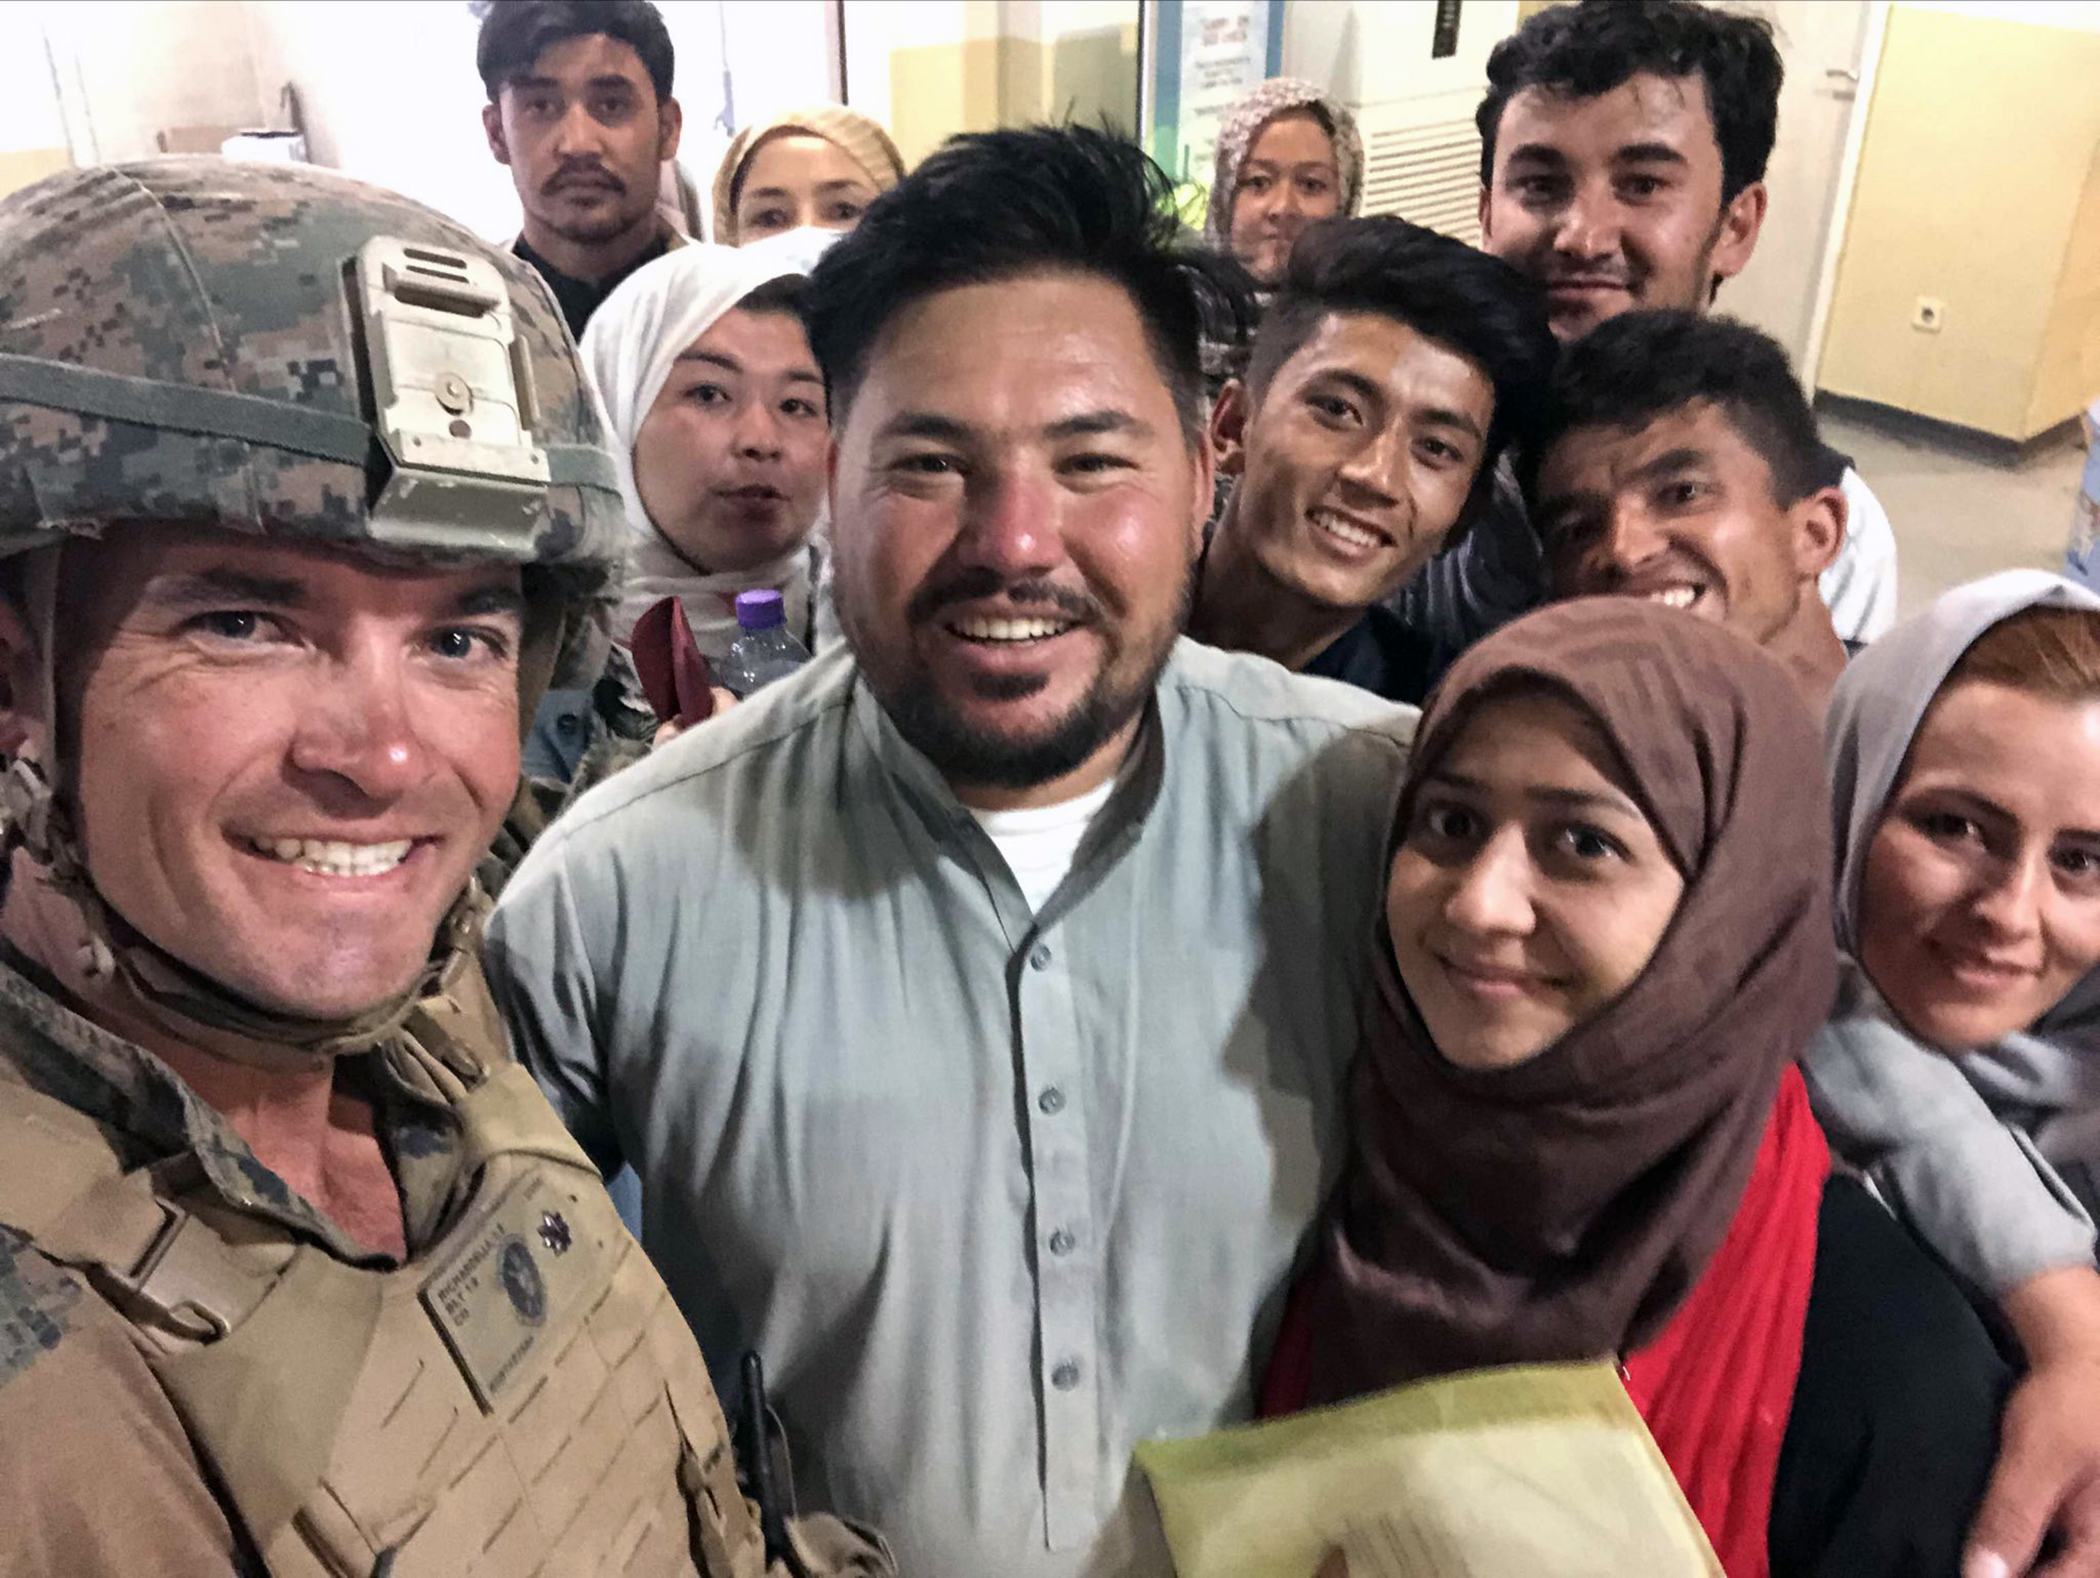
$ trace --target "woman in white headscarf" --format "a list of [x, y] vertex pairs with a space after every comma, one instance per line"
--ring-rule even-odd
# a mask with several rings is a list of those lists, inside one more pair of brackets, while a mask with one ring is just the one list
[[642, 612], [665, 597], [679, 598], [702, 653], [718, 663], [735, 637], [734, 598], [747, 590], [776, 590], [782, 594], [789, 630], [807, 645], [812, 641], [812, 597], [821, 551], [812, 538], [822, 506], [827, 428], [823, 386], [798, 311], [800, 272], [767, 251], [694, 244], [677, 250], [635, 272], [594, 314], [581, 347], [602, 401], [632, 531], [626, 586], [614, 633], [624, 640]]
[[2006, 1415], [1998, 1469], [1963, 1572], [2022, 1573], [2051, 1521], [2071, 1532], [2066, 1564], [2093, 1559], [2092, 1491], [2100, 1468], [2100, 1290], [2091, 1217], [2100, 1178], [2100, 597], [2058, 576], [2019, 569], [1957, 588], [1871, 645], [1838, 680], [1826, 719], [1825, 746], [1834, 795], [1837, 937], [1846, 965], [1837, 1009], [1804, 1060], [1814, 1107], [1834, 1145], [1977, 1294], [1995, 1301], [2025, 1350], [2029, 1373]]

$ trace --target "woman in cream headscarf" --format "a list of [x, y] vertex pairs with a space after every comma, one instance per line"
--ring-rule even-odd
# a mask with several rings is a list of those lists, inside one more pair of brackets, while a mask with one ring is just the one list
[[818, 550], [810, 539], [822, 502], [827, 425], [823, 388], [794, 299], [798, 275], [769, 254], [694, 243], [645, 266], [620, 286], [593, 317], [580, 347], [604, 407], [631, 530], [625, 591], [614, 633], [624, 641], [640, 613], [664, 597], [679, 597], [702, 653], [719, 662], [737, 633], [733, 607], [736, 593], [762, 589], [782, 592], [789, 631], [808, 643]]
[[870, 202], [903, 178], [904, 162], [889, 135], [871, 118], [840, 105], [825, 104], [789, 111], [739, 132], [726, 150], [713, 185], [713, 240], [726, 246], [740, 246], [762, 238], [808, 228], [842, 231], [851, 229]]
[[[2046, 828], [2024, 803], [2059, 783], [2077, 828], [2100, 826], [2100, 792], [2091, 788], [2092, 737], [2100, 717], [2100, 596], [2055, 575], [2016, 569], [1956, 588], [1867, 648], [1838, 680], [1824, 741], [1836, 798], [1837, 940], [1852, 963], [1837, 1011], [1806, 1064], [1824, 1124], [1953, 1267], [1980, 1290], [1998, 1296], [2053, 1265], [2092, 1263], [2094, 1231], [2085, 1211], [2100, 1203], [2100, 899], [2084, 834], [2051, 839], [2052, 883], [2070, 895], [2050, 909], [2047, 884], [2006, 896]], [[2034, 734], [2008, 772], [1990, 752], [2016, 724]], [[1945, 891], [1961, 898], [1931, 911], [1920, 895]]]
[[1278, 77], [1262, 83], [1228, 111], [1221, 127], [1205, 231], [1216, 245], [1235, 254], [1265, 290], [1278, 284], [1297, 234], [1319, 218], [1355, 216], [1361, 200], [1364, 163], [1361, 138], [1351, 111], [1307, 81]]

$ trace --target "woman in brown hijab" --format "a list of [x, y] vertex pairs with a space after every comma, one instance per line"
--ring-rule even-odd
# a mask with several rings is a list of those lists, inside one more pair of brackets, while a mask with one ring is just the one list
[[1834, 995], [1827, 819], [1817, 732], [1782, 668], [1731, 632], [1688, 615], [1630, 599], [1583, 599], [1518, 620], [1462, 657], [1430, 702], [1400, 805], [1365, 1041], [1352, 1076], [1353, 1145], [1313, 1263], [1292, 1301], [1264, 1393], [1265, 1412], [1282, 1412], [1479, 1366], [1611, 1356], [1730, 1575], [1951, 1573], [1990, 1464], [2004, 1368], [1959, 1293], [1857, 1184], [1834, 1179], [1795, 1064]]

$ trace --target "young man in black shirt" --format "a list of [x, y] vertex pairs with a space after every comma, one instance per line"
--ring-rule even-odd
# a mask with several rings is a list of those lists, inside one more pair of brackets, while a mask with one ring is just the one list
[[1379, 605], [1469, 524], [1491, 489], [1500, 451], [1532, 428], [1556, 352], [1541, 294], [1508, 265], [1448, 238], [1392, 218], [1326, 221], [1299, 240], [1254, 343], [1246, 380], [1227, 383], [1214, 408], [1211, 433], [1219, 471], [1237, 480], [1200, 565], [1189, 634], [1211, 645], [1260, 653], [1296, 670], [1344, 680], [1398, 701], [1417, 702], [1450, 655]]

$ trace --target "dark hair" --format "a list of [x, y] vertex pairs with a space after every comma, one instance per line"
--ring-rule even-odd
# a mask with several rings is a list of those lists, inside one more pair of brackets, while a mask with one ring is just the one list
[[1519, 474], [1527, 499], [1535, 499], [1537, 467], [1547, 452], [1573, 429], [1595, 427], [1633, 429], [1694, 403], [1708, 402], [1722, 410], [1743, 440], [1768, 464], [1774, 500], [1788, 507], [1829, 482], [1828, 467], [1814, 416], [1781, 347], [1767, 335], [1736, 320], [1680, 310], [1643, 310], [1616, 315], [1567, 348], [1551, 387], [1546, 419], [1537, 444], [1520, 459]]
[[807, 325], [808, 278], [798, 274], [787, 274], [765, 282], [743, 296], [735, 305], [738, 310], [756, 313], [777, 313], [792, 316]]
[[1682, 0], [1582, 0], [1578, 5], [1550, 5], [1493, 48], [1488, 63], [1489, 90], [1475, 113], [1482, 144], [1481, 180], [1491, 184], [1499, 119], [1515, 93], [1534, 86], [1556, 96], [1585, 99], [1608, 93], [1642, 72], [1669, 78], [1702, 77], [1722, 165], [1722, 201], [1728, 202], [1749, 185], [1763, 179], [1774, 142], [1784, 68], [1768, 21]]
[[490, 0], [482, 19], [477, 48], [477, 67], [491, 103], [498, 99], [501, 88], [526, 73], [548, 48], [573, 38], [603, 35], [633, 47], [650, 77], [659, 106], [672, 97], [674, 49], [661, 15], [649, 0]]
[[1558, 352], [1540, 289], [1517, 269], [1460, 241], [1393, 217], [1329, 219], [1307, 229], [1293, 248], [1282, 281], [1257, 331], [1249, 364], [1248, 382], [1256, 398], [1329, 316], [1340, 313], [1376, 314], [1398, 321], [1473, 362], [1494, 386], [1494, 412], [1480, 471], [1489, 474], [1506, 443], [1533, 441]]
[[811, 278], [806, 311], [812, 346], [824, 374], [835, 422], [842, 423], [885, 326], [914, 302], [951, 288], [1049, 271], [1093, 275], [1123, 288], [1144, 324], [1152, 353], [1191, 444], [1201, 439], [1206, 394], [1199, 341], [1241, 341], [1253, 322], [1251, 283], [1236, 261], [1185, 240], [1170, 207], [1171, 182], [1135, 143], [1087, 127], [1035, 127], [956, 135], [870, 206], [858, 225], [824, 253]]

